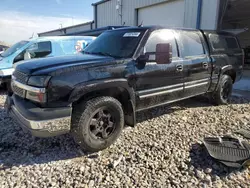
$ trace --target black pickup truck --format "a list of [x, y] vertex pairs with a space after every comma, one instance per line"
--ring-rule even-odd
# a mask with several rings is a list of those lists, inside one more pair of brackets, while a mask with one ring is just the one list
[[225, 32], [204, 31], [198, 30], [155, 27], [132, 27], [107, 31], [102, 34], [79, 55], [50, 58], [33, 60], [17, 65], [12, 77], [12, 89], [15, 93], [7, 98], [6, 107], [11, 116], [24, 128], [29, 130], [35, 137], [49, 137], [71, 132], [75, 140], [82, 148], [88, 151], [98, 151], [110, 146], [119, 136], [125, 124], [133, 127], [136, 123], [136, 112], [200, 95], [206, 94], [210, 96], [216, 104], [228, 104], [233, 84], [241, 78], [244, 59], [244, 54], [235, 36]]

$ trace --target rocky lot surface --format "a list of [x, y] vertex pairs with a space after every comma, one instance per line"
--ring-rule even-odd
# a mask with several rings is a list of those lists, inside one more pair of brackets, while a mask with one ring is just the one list
[[0, 98], [0, 187], [97, 187], [216, 187], [250, 187], [250, 169], [231, 169], [226, 167], [210, 158], [202, 145], [202, 139], [206, 136], [219, 136], [227, 134], [231, 134], [240, 137], [232, 132], [244, 127], [250, 126], [250, 107], [249, 100], [239, 97], [234, 97], [231, 105], [225, 106], [212, 106], [206, 101], [199, 98], [187, 100], [170, 107], [163, 107], [137, 114], [139, 122], [135, 128], [126, 128], [121, 136], [116, 143], [109, 148], [101, 152], [93, 154], [87, 154], [80, 150], [69, 135], [46, 139], [34, 138], [28, 134], [23, 132], [6, 114], [3, 107], [5, 96], [3, 93]]

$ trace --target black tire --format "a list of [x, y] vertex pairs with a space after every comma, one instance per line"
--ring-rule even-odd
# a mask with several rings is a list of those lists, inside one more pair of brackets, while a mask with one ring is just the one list
[[228, 75], [222, 75], [221, 79], [220, 79], [218, 88], [217, 89], [214, 94], [214, 101], [216, 105], [221, 105], [228, 104], [230, 101], [231, 96], [233, 87], [233, 82], [232, 78]]
[[6, 84], [6, 89], [9, 96], [11, 96], [13, 93], [11, 86], [11, 81], [8, 81]]
[[108, 147], [115, 142], [121, 133], [123, 129], [124, 125], [124, 115], [121, 103], [114, 98], [110, 97], [98, 97], [87, 101], [84, 101], [76, 106], [73, 110], [72, 117], [72, 134], [75, 142], [79, 144], [82, 149], [89, 152], [96, 152], [104, 149]]

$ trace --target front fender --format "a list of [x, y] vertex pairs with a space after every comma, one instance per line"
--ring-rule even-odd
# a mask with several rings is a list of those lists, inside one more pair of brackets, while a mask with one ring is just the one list
[[135, 105], [135, 93], [133, 88], [129, 86], [129, 85], [126, 79], [113, 79], [111, 80], [106, 80], [83, 83], [76, 85], [69, 98], [69, 102], [72, 103], [77, 101], [83, 97], [85, 95], [91, 92], [113, 88], [121, 88], [126, 91], [129, 96], [128, 101], [124, 101], [123, 105], [125, 112], [126, 110], [125, 117], [125, 121], [129, 126], [133, 126], [136, 124]]
[[104, 80], [89, 82], [81, 83], [76, 85], [74, 90], [72, 91], [70, 96], [69, 98], [69, 102], [73, 102], [77, 101], [82, 97], [88, 93], [95, 91], [111, 88], [115, 87], [116, 88], [121, 88], [125, 89], [128, 93], [130, 98], [134, 103], [135, 101], [135, 93], [133, 89], [133, 88], [128, 85], [128, 81], [125, 79], [113, 79], [109, 80]]

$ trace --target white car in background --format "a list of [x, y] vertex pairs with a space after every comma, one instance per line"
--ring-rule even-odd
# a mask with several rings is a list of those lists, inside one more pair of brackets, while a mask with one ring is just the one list
[[97, 37], [87, 36], [55, 36], [51, 37], [39, 37], [21, 41], [15, 44], [2, 53], [0, 55], [0, 84], [8, 84], [10, 83], [12, 72], [13, 74], [15, 64], [20, 62], [24, 60], [27, 61], [32, 59], [52, 57], [56, 57], [66, 55], [73, 55], [78, 53], [83, 50], [87, 45], [93, 41]]

